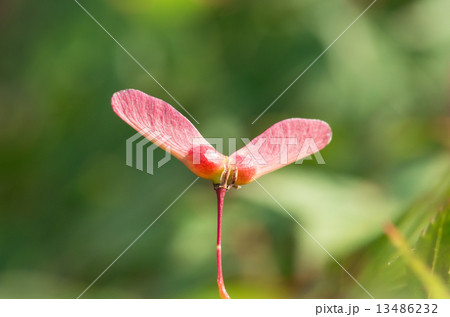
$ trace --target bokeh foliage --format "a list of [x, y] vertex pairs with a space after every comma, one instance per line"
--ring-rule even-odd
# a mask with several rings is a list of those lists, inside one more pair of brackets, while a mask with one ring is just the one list
[[[319, 118], [328, 122], [334, 131], [332, 143], [321, 152], [327, 164], [319, 165], [312, 161], [290, 166], [260, 179], [262, 185], [376, 297], [429, 297], [426, 289], [382, 231], [384, 223], [393, 222], [407, 239], [416, 254], [448, 287], [448, 221], [441, 228], [441, 251], [434, 252], [438, 233], [432, 224], [423, 236], [431, 218], [442, 223], [450, 195], [449, 64], [450, 37], [449, 2], [445, 0], [377, 1], [257, 122], [250, 123], [371, 3], [351, 0], [329, 1], [136, 0], [80, 1], [112, 35], [132, 53], [199, 121], [198, 129], [207, 137], [224, 137], [226, 154], [228, 138], [254, 137], [276, 121], [291, 117]], [[0, 5], [1, 56], [0, 61], [0, 298], [76, 298], [195, 178], [176, 159], [149, 175], [125, 165], [125, 141], [134, 131], [114, 115], [109, 104], [113, 92], [134, 87], [175, 105], [171, 98], [110, 39], [73, 1], [1, 1]], [[229, 193], [225, 205], [223, 246], [225, 278], [231, 297], [245, 298], [368, 297], [256, 183]], [[215, 196], [210, 183], [200, 180], [147, 231], [83, 297], [100, 298], [217, 298], [215, 269]]]

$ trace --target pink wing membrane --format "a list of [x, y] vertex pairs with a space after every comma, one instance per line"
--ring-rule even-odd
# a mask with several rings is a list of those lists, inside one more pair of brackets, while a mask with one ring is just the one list
[[293, 118], [281, 121], [273, 125], [264, 132], [255, 138], [248, 144], [230, 156], [230, 163], [236, 165], [241, 176], [239, 183], [246, 183], [263, 175], [299, 160], [323, 149], [331, 140], [332, 133], [329, 125], [325, 122], [320, 120]]
[[[211, 152], [208, 154], [220, 158], [224, 156], [217, 152], [202, 136], [189, 120], [167, 103], [161, 100], [137, 90], [129, 89], [116, 92], [113, 96], [111, 102], [114, 112], [122, 119], [137, 131], [154, 143], [166, 151], [170, 150], [171, 154], [188, 166], [198, 176], [207, 178], [203, 172], [210, 172], [208, 171], [199, 171], [200, 165], [195, 166], [188, 160], [192, 160], [193, 144], [201, 144], [202, 153]], [[206, 159], [202, 156], [202, 164], [208, 163]]]
[[173, 155], [179, 159], [184, 158], [192, 147], [192, 140], [195, 138], [203, 138], [190, 121], [170, 105], [161, 100], [146, 94], [137, 90], [130, 89], [117, 92], [113, 95], [111, 102], [114, 112], [122, 119], [140, 133], [153, 142], [158, 144], [161, 148], [166, 149], [169, 147]]

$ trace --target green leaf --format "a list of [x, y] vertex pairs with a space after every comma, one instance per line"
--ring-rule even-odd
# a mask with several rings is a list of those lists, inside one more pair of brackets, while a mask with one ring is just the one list
[[402, 217], [395, 221], [395, 225], [401, 233], [401, 240], [391, 237], [392, 243], [385, 237], [381, 237], [375, 241], [368, 247], [358, 253], [358, 257], [365, 257], [369, 260], [359, 276], [359, 281], [377, 298], [404, 298], [449, 297], [449, 258], [450, 232], [449, 219], [450, 175], [447, 171], [443, 176], [438, 185], [417, 201], [406, 211]]
[[428, 293], [429, 297], [438, 298], [450, 298], [450, 294], [445, 285], [439, 277], [434, 274], [430, 268], [418, 255], [414, 253], [407, 241], [398, 229], [393, 224], [387, 224], [385, 230], [387, 235], [402, 257], [405, 263], [416, 276], [422, 284], [424, 288]]
[[[450, 216], [449, 218], [450, 205], [448, 205], [439, 212], [435, 219], [433, 219], [426, 231], [418, 241], [415, 250], [416, 255], [422, 259], [431, 269], [431, 273], [435, 276], [439, 277], [448, 286], [450, 281], [449, 277], [450, 267]], [[437, 294], [432, 290], [427, 294], [431, 298], [436, 297]]]

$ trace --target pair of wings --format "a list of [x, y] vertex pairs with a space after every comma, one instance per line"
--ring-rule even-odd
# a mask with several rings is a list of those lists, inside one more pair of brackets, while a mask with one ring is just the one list
[[[167, 103], [137, 90], [129, 89], [117, 92], [113, 95], [111, 103], [114, 111], [117, 115], [137, 131], [164, 150], [170, 150], [171, 154], [189, 167], [188, 157], [194, 145], [194, 141], [204, 145], [210, 153], [209, 157], [222, 158], [237, 167], [238, 171], [251, 168], [254, 172], [252, 178], [255, 179], [263, 175], [308, 156], [322, 149], [330, 142], [332, 133], [327, 123], [319, 120], [294, 118], [280, 121], [255, 138], [248, 144], [227, 158], [208, 143], [188, 119]], [[200, 177], [205, 177], [192, 169], [191, 170]]]

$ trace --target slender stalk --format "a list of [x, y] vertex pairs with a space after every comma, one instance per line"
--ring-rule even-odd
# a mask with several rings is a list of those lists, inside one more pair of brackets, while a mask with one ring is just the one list
[[227, 189], [221, 187], [217, 187], [216, 190], [218, 206], [218, 211], [217, 234], [217, 243], [216, 247], [217, 251], [217, 282], [220, 295], [221, 299], [231, 299], [227, 292], [225, 286], [223, 278], [222, 268], [221, 247], [221, 235], [222, 223], [223, 205], [225, 194]]

